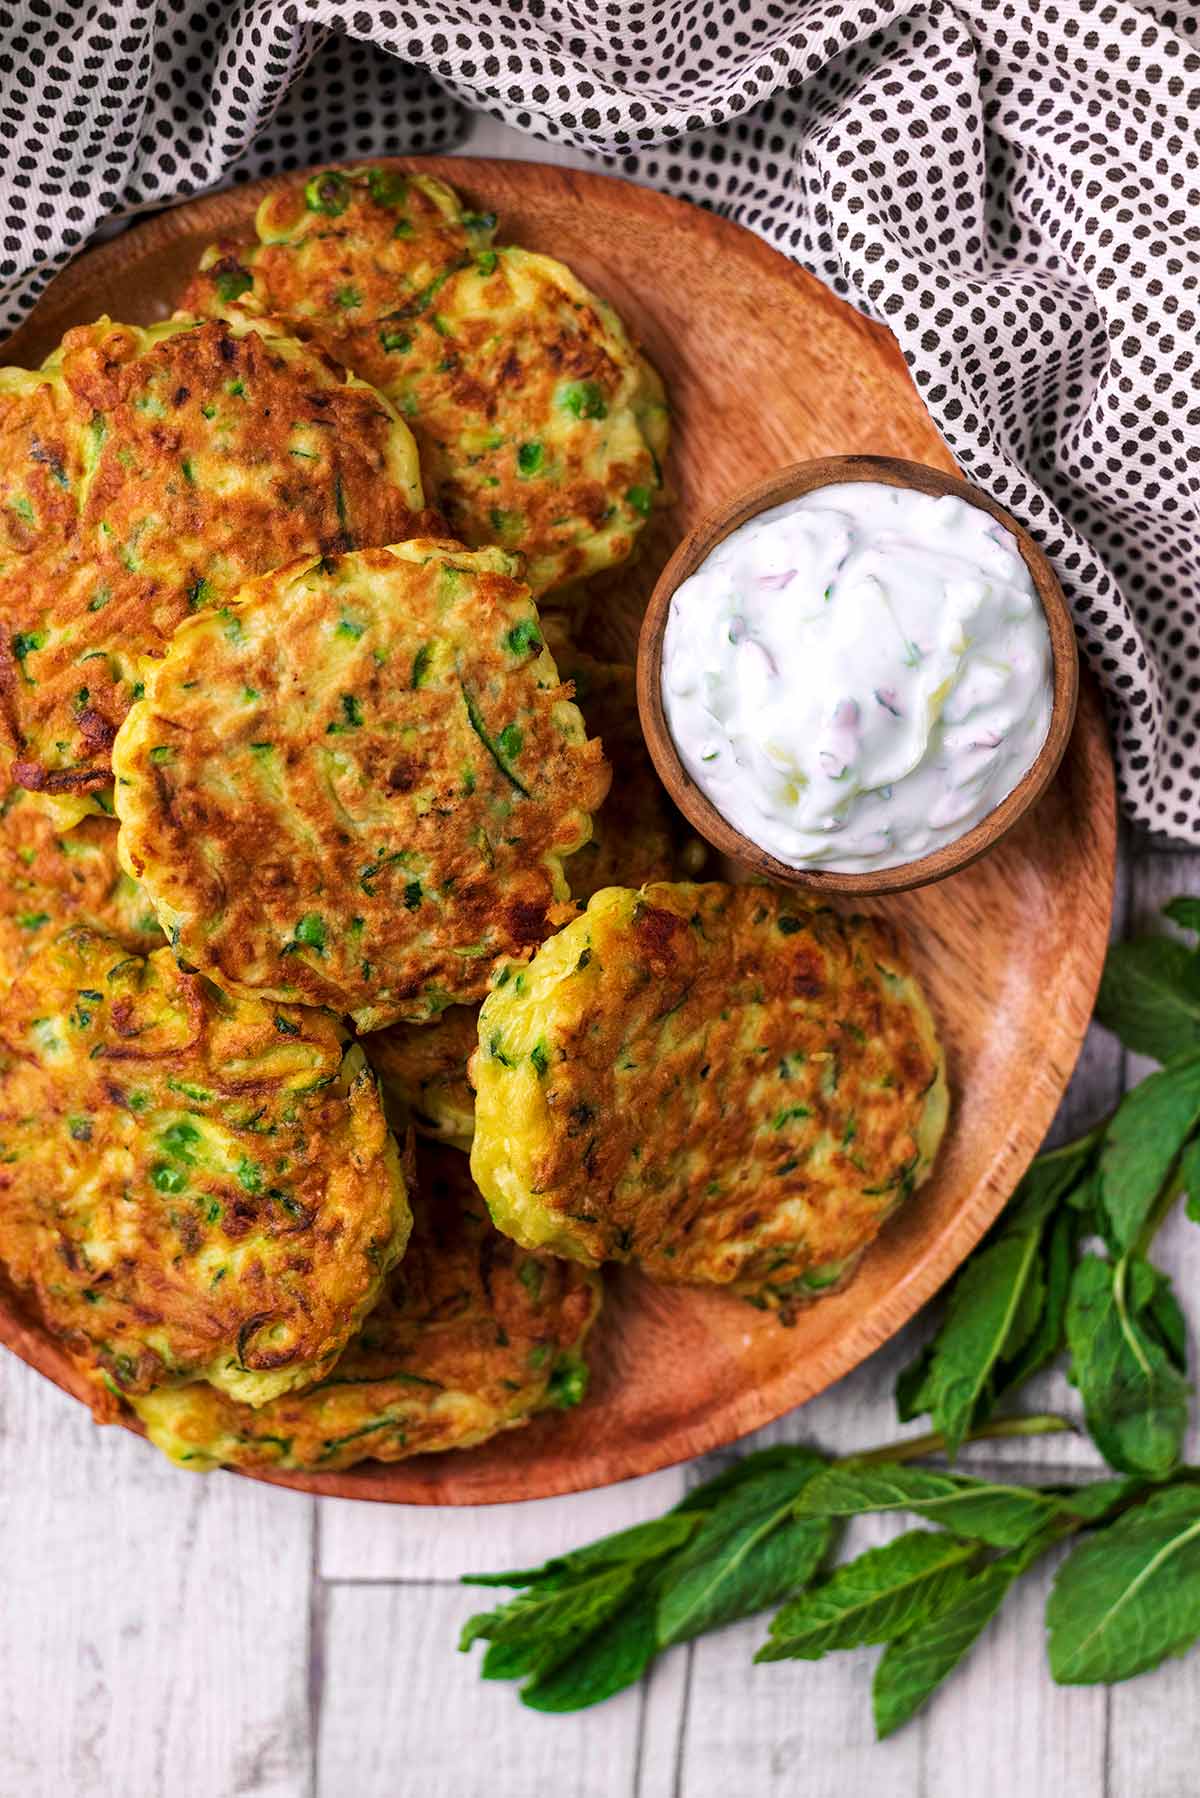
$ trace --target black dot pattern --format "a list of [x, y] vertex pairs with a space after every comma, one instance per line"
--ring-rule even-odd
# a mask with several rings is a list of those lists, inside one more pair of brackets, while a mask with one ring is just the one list
[[0, 196], [0, 328], [16, 325], [56, 270], [96, 231], [182, 196], [329, 158], [448, 149], [461, 139], [469, 106], [543, 138], [580, 145], [612, 170], [689, 198], [753, 228], [895, 334], [929, 412], [963, 468], [1032, 530], [1055, 564], [1073, 608], [1082, 650], [1108, 698], [1125, 809], [1142, 825], [1200, 843], [1200, 346], [1200, 11], [1156, 0], [579, 0], [91, 0], [0, 4], [0, 108], [7, 156]]

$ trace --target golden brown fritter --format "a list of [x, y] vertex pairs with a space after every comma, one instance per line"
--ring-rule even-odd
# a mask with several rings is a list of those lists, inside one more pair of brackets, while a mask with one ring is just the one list
[[451, 1006], [433, 1021], [421, 1025], [400, 1023], [364, 1038], [364, 1049], [378, 1076], [387, 1103], [420, 1134], [468, 1151], [473, 1137], [474, 1095], [468, 1076], [468, 1061], [478, 1045], [477, 1006]]
[[573, 1256], [586, 1263], [634, 1259], [656, 1279], [727, 1284], [761, 1302], [788, 1305], [840, 1278], [892, 1210], [928, 1174], [944, 1127], [947, 1103], [942, 1058], [928, 1010], [890, 929], [878, 919], [843, 917], [827, 906], [770, 887], [680, 883], [603, 891], [524, 968], [501, 969], [479, 1019], [480, 1048], [471, 1066], [477, 1093], [472, 1170], [499, 1226], [526, 1246]]
[[31, 797], [21, 789], [12, 789], [0, 805], [0, 995], [36, 950], [69, 925], [85, 924], [111, 934], [129, 951], [145, 955], [164, 945], [164, 936], [149, 899], [118, 864], [116, 822], [100, 817], [87, 818], [70, 833], [61, 833]]
[[[559, 604], [576, 603], [581, 578], [626, 560], [660, 492], [670, 424], [661, 380], [635, 347], [617, 314], [555, 259], [513, 247], [491, 248], [476, 216], [463, 220], [449, 191], [416, 213], [412, 186], [400, 184], [398, 206], [408, 228], [396, 239], [397, 208], [372, 196], [372, 184], [396, 180], [383, 171], [333, 172], [265, 201], [257, 219], [258, 245], [210, 250], [181, 303], [201, 313], [221, 315], [230, 303], [256, 306], [316, 341], [395, 400], [414, 431], [430, 496], [459, 538], [473, 546], [492, 544], [523, 551], [534, 596], [554, 590]], [[333, 216], [321, 212], [322, 181], [333, 184]]]
[[220, 316], [234, 302], [289, 321], [301, 332], [331, 330], [353, 317], [380, 318], [406, 299], [418, 296], [441, 275], [465, 266], [490, 248], [496, 216], [465, 213], [456, 194], [436, 178], [379, 168], [351, 170], [328, 169], [275, 190], [260, 203], [255, 219], [255, 244], [225, 242], [206, 250], [196, 275], [180, 300], [180, 310], [199, 316]]
[[123, 862], [151, 894], [164, 927], [184, 958], [229, 989], [348, 1011], [362, 1032], [405, 1018], [418, 1021], [483, 994], [497, 958], [526, 950], [545, 938], [569, 897], [561, 861], [588, 839], [591, 816], [607, 792], [608, 769], [542, 644], [536, 612], [506, 553], [427, 540], [287, 567], [248, 585], [227, 608], [185, 622], [121, 732], [113, 754]]
[[[577, 647], [547, 619], [547, 640], [563, 680], [572, 682], [587, 729], [598, 734], [612, 770], [611, 791], [593, 820], [592, 837], [565, 865], [575, 903], [585, 905], [594, 892], [621, 882], [633, 886], [696, 870], [706, 853], [671, 805], [646, 750], [637, 713], [634, 670], [624, 665], [598, 661]], [[453, 1006], [432, 1023], [418, 1025], [399, 1023], [366, 1039], [364, 1046], [386, 1094], [419, 1133], [469, 1151], [474, 1131], [474, 1092], [468, 1076], [468, 1063], [478, 1044], [477, 1007]]]
[[87, 443], [80, 431], [77, 411], [70, 394], [53, 375], [0, 368], [0, 566], [14, 555], [47, 548], [57, 551], [74, 536], [78, 521], [79, 494], [83, 483]]
[[[428, 527], [411, 433], [383, 398], [265, 320], [197, 323], [177, 320], [145, 330], [104, 321], [68, 332], [59, 351], [35, 374], [6, 370], [6, 402], [32, 408], [22, 427], [0, 432], [0, 456], [9, 456], [7, 479], [27, 478], [31, 466], [45, 479], [28, 497], [36, 539], [0, 557], [0, 750], [7, 748], [15, 781], [55, 800], [64, 825], [96, 806], [90, 796], [108, 787], [111, 741], [144, 677], [144, 659], [160, 656], [178, 621], [200, 607], [221, 604], [243, 579], [307, 552], [339, 553], [360, 544], [385, 543]], [[48, 450], [37, 396], [50, 385], [63, 427]]]
[[126, 1396], [201, 1377], [254, 1405], [322, 1376], [359, 1326], [406, 1243], [410, 1222], [406, 1184], [373, 1077], [357, 1044], [347, 1051], [335, 1020], [318, 1011], [228, 1000], [197, 976], [180, 972], [167, 948], [143, 960], [109, 937], [74, 928], [41, 950], [14, 983], [0, 1015], [0, 1261], [50, 1329], [98, 1381], [98, 1406], [114, 1391]]
[[522, 551], [535, 597], [554, 591], [568, 604], [567, 586], [628, 559], [660, 492], [668, 432], [666, 401], [659, 378], [635, 349], [615, 313], [554, 259], [509, 247], [492, 252], [453, 276], [419, 309], [404, 308], [402, 319], [350, 330], [343, 345], [349, 365], [373, 372], [407, 419], [418, 442], [429, 491], [455, 532], [470, 544], [495, 543]]
[[154, 1393], [133, 1403], [152, 1441], [176, 1462], [197, 1471], [219, 1466], [335, 1470], [368, 1458], [391, 1462], [421, 1453], [468, 1447], [527, 1420], [535, 1411], [577, 1404], [586, 1390], [587, 1370], [581, 1351], [600, 1304], [599, 1279], [568, 1263], [529, 1255], [493, 1229], [462, 1155], [432, 1147], [421, 1150], [412, 1239], [387, 1293], [330, 1374], [317, 1386], [253, 1410], [201, 1383]]
[[[583, 906], [594, 891], [621, 881], [631, 885], [669, 878], [704, 853], [669, 802], [647, 754], [637, 713], [634, 671], [625, 665], [598, 661], [574, 645], [556, 623], [545, 620], [547, 641], [564, 681], [572, 681], [586, 727], [600, 738], [612, 770], [612, 787], [593, 822], [593, 836], [566, 864], [573, 899]], [[469, 1151], [474, 1129], [474, 1093], [468, 1077], [468, 1063], [478, 1044], [477, 1007], [453, 1006], [429, 1025], [398, 1024], [367, 1038], [364, 1046], [386, 1094], [421, 1134]]]

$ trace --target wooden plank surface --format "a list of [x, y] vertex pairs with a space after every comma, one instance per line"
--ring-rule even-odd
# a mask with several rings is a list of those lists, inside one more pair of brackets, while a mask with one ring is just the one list
[[[1200, 1655], [1112, 1693], [1056, 1690], [1045, 1671], [1040, 1617], [1048, 1575], [1031, 1578], [979, 1651], [920, 1721], [882, 1748], [872, 1742], [869, 1697], [874, 1650], [812, 1666], [751, 1667], [763, 1624], [752, 1621], [666, 1657], [643, 1687], [588, 1715], [546, 1719], [521, 1710], [510, 1688], [480, 1682], [477, 1657], [455, 1654], [456, 1632], [480, 1598], [455, 1584], [462, 1571], [526, 1562], [658, 1512], [727, 1456], [581, 1497], [471, 1511], [404, 1510], [307, 1499], [225, 1476], [185, 1476], [120, 1431], [95, 1431], [83, 1412], [9, 1355], [0, 1360], [0, 1564], [5, 1572], [0, 1651], [0, 1798], [444, 1798], [726, 1798], [941, 1797], [964, 1791], [984, 1798], [1189, 1798], [1197, 1783], [1191, 1744], [1200, 1696]], [[928, 1326], [918, 1322], [833, 1390], [747, 1444], [808, 1439], [845, 1452], [896, 1436], [891, 1383]], [[1116, 919], [1143, 926], [1172, 891], [1200, 892], [1200, 854], [1132, 846]], [[1058, 1122], [1069, 1135], [1111, 1107], [1123, 1085], [1141, 1071], [1095, 1029]], [[1200, 1292], [1200, 1231], [1177, 1216], [1155, 1253], [1187, 1292]], [[1053, 1438], [1004, 1463], [1016, 1475], [1097, 1465], [1087, 1441]], [[587, 162], [481, 122], [471, 151]], [[1040, 1386], [1038, 1401], [1075, 1408], [1059, 1376]], [[893, 1526], [868, 1522], [860, 1540], [883, 1539]]]
[[312, 1763], [308, 1682], [314, 1500], [236, 1481], [181, 1475], [122, 1429], [97, 1430], [84, 1410], [7, 1354], [0, 1369], [0, 1561], [3, 1589], [0, 1635], [0, 1793], [5, 1798], [183, 1798], [243, 1793], [262, 1798], [293, 1798], [308, 1791]]
[[453, 1644], [465, 1610], [459, 1590], [442, 1586], [334, 1585], [328, 1591], [317, 1790], [341, 1798], [465, 1798], [469, 1792], [496, 1798], [605, 1798], [633, 1791], [643, 1693], [632, 1689], [603, 1707], [577, 1717], [515, 1719], [510, 1689], [480, 1681], [475, 1660], [456, 1654]]

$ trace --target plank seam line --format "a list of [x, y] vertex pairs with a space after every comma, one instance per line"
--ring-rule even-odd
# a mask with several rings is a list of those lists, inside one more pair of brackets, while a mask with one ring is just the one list
[[314, 1497], [310, 1502], [312, 1506], [312, 1529], [310, 1551], [310, 1582], [308, 1607], [306, 1689], [308, 1713], [310, 1766], [308, 1784], [309, 1798], [319, 1798], [319, 1757], [321, 1722], [325, 1685], [326, 1590], [320, 1572], [321, 1532], [321, 1508]]
[[672, 1798], [682, 1798], [684, 1761], [687, 1730], [689, 1726], [694, 1667], [695, 1641], [689, 1641], [686, 1647], [686, 1658], [683, 1693], [681, 1698], [679, 1721], [676, 1735], [674, 1776], [672, 1786]]
[[650, 1699], [650, 1689], [653, 1676], [653, 1661], [651, 1666], [638, 1682], [638, 1708], [635, 1734], [631, 1798], [641, 1798], [647, 1712]]

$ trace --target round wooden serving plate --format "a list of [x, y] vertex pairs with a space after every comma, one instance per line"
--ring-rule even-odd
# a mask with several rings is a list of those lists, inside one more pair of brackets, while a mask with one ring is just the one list
[[[615, 1274], [596, 1334], [592, 1394], [576, 1412], [548, 1414], [473, 1451], [330, 1474], [267, 1476], [304, 1491], [398, 1502], [468, 1504], [538, 1497], [601, 1486], [725, 1445], [822, 1391], [880, 1345], [951, 1276], [999, 1211], [1048, 1128], [1081, 1047], [1107, 943], [1115, 866], [1114, 777], [1099, 700], [1086, 681], [1071, 746], [1047, 795], [991, 855], [939, 885], [876, 902], [904, 926], [947, 1044], [954, 1113], [933, 1179], [886, 1230], [847, 1289], [812, 1306], [791, 1329], [722, 1293], [654, 1286], [627, 1269]], [[648, 549], [634, 570], [605, 578], [587, 634], [590, 647], [632, 658], [643, 601], [685, 531], [735, 491], [781, 464], [843, 452], [892, 455], [955, 471], [889, 337], [747, 231], [689, 205], [617, 180], [521, 162], [429, 158], [395, 165], [437, 173], [501, 219], [499, 239], [559, 255], [623, 314], [666, 380], [676, 422], [668, 474], [674, 501], [650, 526]], [[166, 317], [203, 247], [216, 236], [247, 231], [265, 182], [179, 207], [82, 257], [50, 285], [32, 317], [7, 346], [6, 361], [34, 365], [70, 326], [106, 313], [140, 324]], [[80, 1399], [84, 1385], [64, 1356], [7, 1301], [0, 1300], [0, 1341]]]

